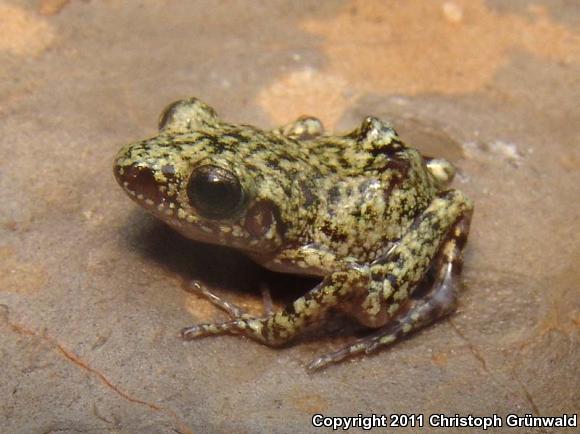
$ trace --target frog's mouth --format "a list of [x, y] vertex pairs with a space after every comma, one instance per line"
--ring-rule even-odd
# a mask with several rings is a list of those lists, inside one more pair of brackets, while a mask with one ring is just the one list
[[170, 195], [166, 193], [170, 187], [168, 180], [173, 182], [171, 188], [175, 188], [178, 181], [168, 170], [164, 175], [164, 182], [160, 182], [155, 170], [141, 163], [134, 163], [130, 165], [124, 165], [116, 163], [114, 167], [114, 172], [116, 180], [130, 198], [146, 210], [168, 224], [188, 238], [209, 243], [216, 244], [215, 229], [204, 225], [205, 231], [199, 228], [197, 217], [193, 216], [181, 219], [176, 216], [182, 212], [175, 194]]
[[137, 164], [133, 164], [126, 166], [115, 164], [114, 169], [114, 173], [117, 181], [130, 197], [140, 201], [146, 201], [151, 202], [151, 205], [158, 205], [164, 202], [165, 198], [160, 189], [158, 183], [155, 179], [153, 170], [149, 167]]

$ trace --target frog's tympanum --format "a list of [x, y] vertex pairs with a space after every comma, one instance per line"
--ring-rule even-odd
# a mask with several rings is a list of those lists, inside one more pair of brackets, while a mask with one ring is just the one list
[[322, 322], [329, 311], [338, 309], [373, 331], [369, 335], [338, 351], [316, 358], [308, 367], [316, 369], [358, 353], [371, 353], [452, 312], [456, 307], [459, 275], [473, 207], [472, 202], [461, 192], [448, 187], [455, 173], [452, 165], [444, 160], [423, 157], [418, 151], [404, 144], [389, 123], [368, 116], [357, 129], [345, 135], [326, 135], [319, 120], [312, 117], [302, 117], [290, 124], [271, 131], [264, 131], [252, 126], [230, 124], [219, 118], [213, 109], [195, 98], [174, 102], [161, 115], [158, 135], [126, 146], [117, 154], [114, 169], [117, 180], [128, 195], [140, 205], [188, 238], [238, 249], [266, 268], [280, 272], [319, 276], [322, 282], [282, 310], [262, 316], [252, 316], [206, 290], [200, 291], [212, 302], [229, 313], [231, 320], [188, 327], [181, 332], [185, 339], [229, 333], [241, 334], [271, 346], [283, 345], [299, 336], [307, 326]]

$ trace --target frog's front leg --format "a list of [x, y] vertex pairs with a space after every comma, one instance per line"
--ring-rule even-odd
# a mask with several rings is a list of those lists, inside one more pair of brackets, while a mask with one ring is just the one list
[[[227, 313], [230, 317], [235, 319], [250, 316], [245, 310], [234, 303], [224, 299], [212, 291], [199, 281], [193, 280], [188, 287], [189, 291], [204, 298], [218, 308]], [[260, 290], [263, 302], [263, 308], [266, 315], [270, 315], [273, 309], [272, 299], [268, 287], [265, 283], [260, 285]]]
[[193, 293], [203, 297], [215, 306], [227, 313], [231, 318], [243, 317], [247, 315], [245, 311], [240, 307], [235, 304], [220, 297], [218, 295], [211, 291], [204, 285], [200, 281], [195, 280], [190, 283], [189, 290]]
[[296, 300], [281, 311], [269, 315], [262, 318], [244, 316], [228, 321], [217, 323], [195, 325], [182, 330], [182, 336], [186, 339], [192, 339], [204, 336], [229, 333], [242, 334], [261, 342], [273, 346], [285, 344], [301, 333], [308, 325], [318, 322], [331, 308], [343, 305], [361, 297], [366, 293], [370, 280], [370, 275], [368, 267], [351, 264], [326, 276], [322, 282], [306, 294]]

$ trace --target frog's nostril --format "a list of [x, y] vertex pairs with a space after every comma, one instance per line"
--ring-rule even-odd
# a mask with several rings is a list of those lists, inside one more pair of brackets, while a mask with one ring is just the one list
[[159, 188], [158, 184], [155, 179], [153, 170], [149, 167], [138, 164], [133, 164], [128, 166], [115, 165], [115, 175], [119, 183], [128, 193], [141, 200], [146, 200], [148, 199], [154, 202], [154, 204], [160, 204], [163, 200], [163, 195]]

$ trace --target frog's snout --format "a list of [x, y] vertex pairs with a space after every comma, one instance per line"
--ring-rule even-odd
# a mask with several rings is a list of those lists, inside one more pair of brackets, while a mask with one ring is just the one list
[[129, 195], [140, 201], [152, 201], [156, 206], [164, 201], [164, 197], [155, 178], [155, 173], [154, 169], [142, 163], [133, 163], [129, 165], [121, 165], [117, 163], [114, 166], [114, 173], [118, 182]]

